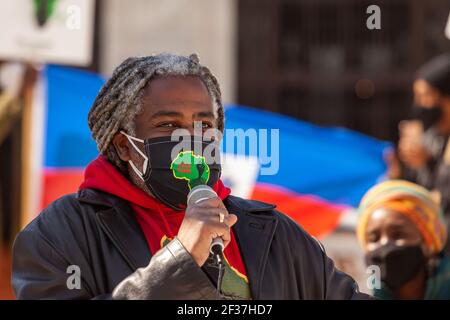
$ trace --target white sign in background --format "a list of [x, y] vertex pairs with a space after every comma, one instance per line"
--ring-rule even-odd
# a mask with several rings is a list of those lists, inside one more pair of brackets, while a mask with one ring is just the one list
[[221, 178], [225, 185], [231, 188], [231, 194], [244, 198], [250, 198], [251, 196], [259, 174], [260, 166], [257, 157], [240, 155], [228, 153], [224, 153], [221, 155], [222, 161], [222, 173]]
[[95, 5], [93, 0], [54, 0], [54, 11], [43, 26], [39, 26], [33, 0], [0, 1], [0, 59], [7, 60], [24, 60], [29, 62], [66, 64], [83, 66], [90, 65], [92, 58], [94, 23], [94, 15]]

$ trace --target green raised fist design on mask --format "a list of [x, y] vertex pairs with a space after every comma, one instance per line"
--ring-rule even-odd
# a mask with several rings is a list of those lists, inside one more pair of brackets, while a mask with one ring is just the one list
[[176, 158], [172, 161], [171, 165], [171, 169], [175, 178], [179, 179], [183, 179], [188, 181], [188, 185], [190, 189], [194, 188], [195, 186], [207, 184], [210, 174], [210, 169], [206, 161], [204, 156], [195, 155], [192, 151], [185, 151], [179, 153]]

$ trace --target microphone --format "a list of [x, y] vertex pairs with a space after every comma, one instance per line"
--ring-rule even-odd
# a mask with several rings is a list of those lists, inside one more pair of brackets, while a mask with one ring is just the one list
[[[187, 200], [187, 206], [191, 206], [205, 200], [217, 197], [217, 193], [210, 187], [207, 185], [199, 185], [193, 188], [192, 188], [188, 195]], [[223, 257], [224, 245], [222, 237], [216, 237], [212, 242], [210, 248], [210, 254], [211, 252], [218, 263], [223, 263]]]

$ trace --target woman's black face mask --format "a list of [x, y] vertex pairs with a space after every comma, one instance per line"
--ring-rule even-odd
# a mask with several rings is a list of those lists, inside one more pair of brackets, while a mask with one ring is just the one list
[[409, 281], [425, 267], [426, 260], [421, 247], [420, 244], [411, 246], [400, 246], [390, 243], [370, 252], [366, 256], [366, 263], [368, 266], [373, 265], [379, 266], [381, 274], [381, 280], [389, 289], [397, 289]]
[[[133, 137], [121, 132], [125, 135], [138, 153], [143, 157], [144, 162], [141, 172], [130, 159], [129, 164], [135, 172], [145, 183], [148, 188], [157, 199], [171, 208], [178, 210], [182, 210], [186, 208], [187, 197], [191, 189], [198, 185], [206, 185], [213, 187], [219, 179], [221, 174], [220, 154], [219, 145], [216, 141], [203, 141], [202, 137], [182, 136], [178, 141], [173, 141], [171, 136], [151, 138], [144, 140]], [[144, 153], [136, 146], [135, 141], [139, 142], [144, 144]]]
[[413, 108], [413, 118], [422, 121], [425, 130], [436, 124], [440, 119], [442, 116], [442, 108], [438, 105], [434, 106], [431, 108], [425, 108], [420, 106], [414, 105]]

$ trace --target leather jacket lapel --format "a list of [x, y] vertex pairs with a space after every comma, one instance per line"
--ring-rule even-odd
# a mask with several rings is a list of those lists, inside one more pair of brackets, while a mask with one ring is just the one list
[[225, 204], [230, 213], [235, 213], [238, 217], [238, 221], [233, 228], [234, 232], [246, 269], [249, 280], [249, 283], [253, 299], [259, 299], [261, 295], [261, 285], [267, 261], [269, 251], [278, 221], [274, 215], [266, 215], [261, 212], [269, 212], [276, 207], [272, 205], [260, 203], [260, 206], [248, 206], [243, 201], [231, 196], [226, 199]]
[[113, 207], [105, 211], [97, 212], [97, 218], [102, 229], [114, 244], [133, 270], [147, 266], [151, 258], [151, 253], [146, 240], [138, 224], [129, 209]]
[[131, 209], [127, 203], [121, 199], [99, 191], [86, 189], [79, 191], [78, 196], [79, 201], [100, 206], [98, 211], [96, 211], [96, 219], [101, 228], [112, 242], [133, 270], [147, 266], [151, 258], [151, 253], [146, 239]]

